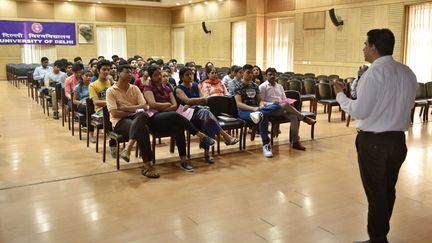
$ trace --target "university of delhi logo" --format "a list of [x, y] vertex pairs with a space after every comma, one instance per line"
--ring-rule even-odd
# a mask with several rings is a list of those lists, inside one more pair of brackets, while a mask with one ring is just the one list
[[33, 23], [31, 27], [32, 31], [36, 33], [38, 33], [42, 32], [43, 28], [43, 26], [39, 23]]

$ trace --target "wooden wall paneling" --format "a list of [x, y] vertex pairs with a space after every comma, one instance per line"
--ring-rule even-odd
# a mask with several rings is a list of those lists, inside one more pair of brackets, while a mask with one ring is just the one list
[[126, 22], [126, 8], [101, 6], [97, 5], [95, 9], [96, 10], [95, 12], [96, 16], [95, 17], [96, 21], [107, 22]]
[[17, 2], [15, 1], [3, 1], [1, 2], [0, 11], [0, 17], [17, 17]]
[[27, 18], [46, 19], [54, 19], [54, 5], [53, 3], [43, 2], [17, 2], [16, 9], [17, 7], [17, 17], [22, 18]]
[[170, 25], [172, 24], [171, 15], [171, 10], [167, 9], [159, 8], [127, 8], [126, 11], [126, 22], [131, 23], [139, 23], [151, 25]]
[[215, 20], [219, 19], [223, 21], [223, 19], [230, 17], [230, 13], [229, 4], [225, 1], [221, 3], [217, 2], [211, 2], [207, 5], [203, 4], [196, 4], [191, 6], [189, 5], [185, 7], [184, 19], [185, 23], [197, 22]]
[[320, 11], [318, 12], [307, 12], [303, 14], [303, 29], [307, 30], [310, 29], [323, 29], [325, 28], [326, 20], [326, 12], [324, 11]]
[[400, 4], [393, 4], [389, 5], [388, 12], [388, 26], [390, 30], [394, 33], [395, 37], [395, 46], [393, 56], [395, 60], [403, 62], [403, 49], [405, 21], [405, 9], [404, 5], [399, 3]]
[[171, 57], [171, 30], [170, 26], [157, 26], [136, 25], [132, 26], [127, 26], [128, 52], [129, 57], [130, 56], [138, 54], [144, 57], [155, 57], [159, 58], [168, 59]]
[[266, 0], [266, 12], [275, 12], [288, 11], [295, 10], [296, 8], [296, 0]]
[[229, 0], [230, 17], [234, 17], [245, 16], [246, 14], [246, 0], [231, 0], [230, 2]]
[[172, 12], [172, 24], [181, 24], [185, 22], [185, 8], [180, 8], [178, 9], [174, 9]]
[[72, 3], [64, 4], [59, 3], [54, 5], [55, 13], [55, 19], [65, 19], [79, 22], [82, 21], [87, 21], [85, 22], [91, 21], [95, 21], [95, 7], [94, 5], [84, 4], [70, 4]]
[[21, 56], [20, 51], [21, 53], [20, 46], [18, 45], [1, 45], [0, 58], [0, 81], [5, 80], [6, 80], [6, 64], [12, 63], [16, 64], [17, 63], [21, 63]]

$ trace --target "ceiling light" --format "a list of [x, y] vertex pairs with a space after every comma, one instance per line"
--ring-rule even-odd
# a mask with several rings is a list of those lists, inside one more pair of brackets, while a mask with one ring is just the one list
[[103, 3], [101, 1], [97, 1], [98, 5], [99, 4]]
[[181, 5], [179, 4], [181, 3], [176, 3], [177, 6]]
[[218, 0], [219, 2], [223, 2], [223, 0]]
[[192, 1], [190, 1], [192, 0], [188, 1], [188, 3], [192, 3]]
[[68, 0], [70, 2], [73, 0]]
[[208, 3], [208, 1], [206, 1], [203, 3], [207, 5]]

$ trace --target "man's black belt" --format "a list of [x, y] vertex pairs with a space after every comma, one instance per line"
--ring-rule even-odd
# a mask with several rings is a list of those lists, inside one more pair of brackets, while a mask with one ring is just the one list
[[357, 129], [357, 133], [359, 134], [372, 135], [392, 135], [396, 134], [405, 133], [402, 131], [392, 131], [378, 132], [364, 131], [360, 129]]

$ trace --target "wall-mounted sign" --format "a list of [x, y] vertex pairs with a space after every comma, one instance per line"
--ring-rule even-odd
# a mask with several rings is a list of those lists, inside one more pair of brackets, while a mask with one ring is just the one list
[[17, 21], [8, 21], [0, 20], [0, 44], [27, 44], [50, 45], [76, 45], [76, 34], [75, 23], [46, 22]]

